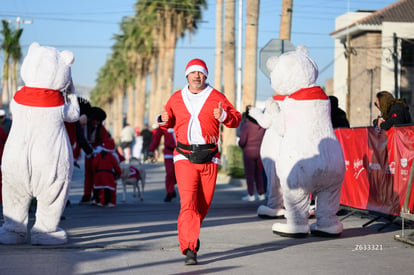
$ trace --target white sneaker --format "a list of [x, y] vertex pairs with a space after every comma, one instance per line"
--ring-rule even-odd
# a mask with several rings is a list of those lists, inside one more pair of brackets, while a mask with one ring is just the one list
[[258, 195], [258, 200], [261, 201], [265, 200], [266, 198], [265, 194], [260, 194], [262, 195]]
[[107, 206], [108, 208], [112, 208], [116, 206], [116, 205], [112, 203], [108, 203]]
[[256, 200], [255, 196], [253, 195], [251, 195], [247, 194], [246, 196], [242, 197], [243, 202], [244, 201], [248, 201], [251, 202]]

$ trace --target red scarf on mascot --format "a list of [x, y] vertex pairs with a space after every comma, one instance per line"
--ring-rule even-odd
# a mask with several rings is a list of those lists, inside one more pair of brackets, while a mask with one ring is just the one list
[[61, 92], [57, 90], [54, 90], [42, 88], [35, 88], [25, 86], [14, 94], [14, 101], [22, 105], [34, 107], [55, 107], [63, 105], [65, 104], [64, 98]]
[[314, 86], [314, 87], [300, 89], [294, 93], [288, 96], [286, 95], [282, 95], [276, 94], [278, 95], [273, 96], [273, 99], [277, 101], [282, 101], [287, 97], [288, 97], [295, 100], [326, 100], [329, 98], [328, 97], [322, 89], [318, 86]]

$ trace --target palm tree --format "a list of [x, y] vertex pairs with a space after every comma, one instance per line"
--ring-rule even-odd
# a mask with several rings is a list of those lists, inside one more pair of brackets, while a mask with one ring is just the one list
[[197, 27], [197, 22], [201, 17], [201, 8], [206, 5], [206, 1], [202, 0], [187, 0], [183, 1], [167, 0], [161, 1], [139, 1], [136, 8], [147, 15], [147, 23], [151, 22], [153, 39], [156, 50], [152, 52], [154, 55], [151, 59], [151, 83], [150, 104], [152, 108], [149, 111], [149, 120], [155, 119], [153, 118], [162, 111], [162, 107], [171, 94], [173, 87], [173, 82], [174, 66], [176, 43], [179, 37], [184, 35], [185, 31], [193, 32]]
[[215, 68], [215, 80], [214, 85], [217, 89], [221, 90], [222, 86], [222, 82], [223, 62], [223, 0], [217, 0], [216, 3], [216, 45]]
[[146, 0], [140, 0], [135, 4], [136, 15], [132, 18], [124, 19], [121, 27], [122, 33], [116, 37], [116, 46], [112, 49], [118, 53], [112, 55], [105, 65], [99, 75], [96, 86], [92, 92], [91, 100], [106, 105], [116, 112], [123, 110], [112, 105], [120, 106], [120, 96], [126, 89], [128, 93], [128, 120], [136, 119], [137, 125], [143, 124], [145, 103], [149, 101], [146, 97], [147, 75], [151, 76], [150, 106], [148, 116], [150, 121], [162, 111], [162, 106], [172, 91], [176, 42], [179, 37], [184, 35], [185, 31], [193, 32], [197, 26], [196, 22], [201, 18], [201, 8], [206, 5], [206, 0], [187, 0], [183, 1], [169, 0], [152, 1]]
[[[24, 29], [18, 29], [14, 31], [9, 28], [9, 24], [6, 20], [2, 20], [2, 24], [3, 28], [1, 32], [3, 36], [3, 41], [0, 48], [4, 51], [3, 79], [3, 94], [0, 98], [0, 106], [4, 105], [3, 104], [3, 97], [4, 99], [4, 103], [9, 103], [11, 95], [11, 91], [17, 91], [17, 65], [21, 58], [22, 54], [21, 55], [20, 38]], [[10, 58], [12, 58], [12, 70], [10, 70], [10, 64]], [[12, 82], [12, 87], [8, 86]], [[10, 77], [10, 71], [13, 73]]]
[[260, 0], [246, 0], [246, 24], [245, 47], [244, 69], [243, 86], [243, 94], [242, 111], [248, 104], [255, 105], [256, 97], [256, 86], [257, 64], [257, 46], [258, 28], [258, 24], [259, 10]]
[[[225, 18], [224, 41], [224, 64], [225, 68], [224, 73], [224, 92], [229, 101], [235, 106], [235, 1], [225, 1]], [[235, 129], [224, 127], [223, 134], [223, 144], [222, 149], [223, 155], [227, 155], [227, 147], [230, 145], [235, 143], [236, 139], [236, 133]]]

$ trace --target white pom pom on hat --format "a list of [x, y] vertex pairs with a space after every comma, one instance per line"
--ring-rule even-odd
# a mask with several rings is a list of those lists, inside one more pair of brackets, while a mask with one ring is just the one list
[[198, 71], [203, 73], [207, 78], [208, 74], [208, 69], [204, 61], [200, 59], [192, 59], [187, 65], [185, 71], [185, 76], [187, 77], [188, 74], [192, 72]]
[[115, 149], [115, 144], [113, 139], [112, 138], [108, 138], [108, 140], [107, 138], [103, 144], [102, 143], [103, 150], [110, 152], [113, 152]]

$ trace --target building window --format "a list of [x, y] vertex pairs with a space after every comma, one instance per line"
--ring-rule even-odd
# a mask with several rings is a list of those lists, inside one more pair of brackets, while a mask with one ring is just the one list
[[414, 40], [403, 39], [401, 45], [402, 49], [402, 53], [401, 64], [403, 66], [410, 67], [414, 67]]

